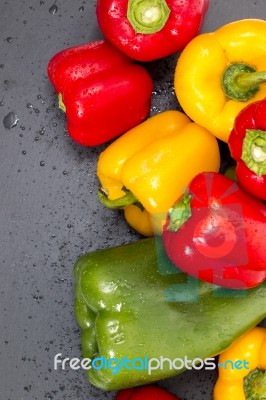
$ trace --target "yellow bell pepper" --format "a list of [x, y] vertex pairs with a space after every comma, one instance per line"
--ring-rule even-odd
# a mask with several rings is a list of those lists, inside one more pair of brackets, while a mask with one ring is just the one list
[[190, 121], [186, 115], [178, 111], [171, 110], [159, 113], [129, 131], [115, 141], [101, 153], [97, 166], [97, 174], [102, 187], [99, 192], [99, 200], [109, 208], [122, 208], [125, 212], [125, 217], [130, 226], [145, 236], [152, 236], [154, 232], [160, 234], [168, 210], [182, 193], [194, 176], [203, 171], [218, 171], [220, 166], [220, 157], [218, 144], [216, 138], [205, 129]]
[[246, 19], [227, 24], [214, 32], [202, 34], [196, 37], [186, 46], [179, 59], [176, 66], [174, 84], [177, 98], [185, 113], [194, 121], [207, 129], [220, 139], [227, 143], [236, 115], [248, 104], [266, 97], [266, 85], [258, 85], [266, 81], [266, 21], [257, 19]]
[[261, 327], [255, 327], [241, 337], [226, 350], [220, 354], [218, 363], [219, 367], [219, 377], [214, 388], [214, 400], [266, 400], [266, 329]]

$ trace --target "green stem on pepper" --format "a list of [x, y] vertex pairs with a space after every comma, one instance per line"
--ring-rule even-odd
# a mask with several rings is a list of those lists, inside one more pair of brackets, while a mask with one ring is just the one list
[[58, 106], [64, 113], [66, 112], [66, 108], [63, 102], [62, 95], [60, 92], [58, 95]]
[[266, 71], [256, 71], [256, 69], [246, 64], [240, 63], [233, 63], [228, 66], [223, 75], [222, 82], [222, 87], [226, 96], [231, 99], [242, 102], [248, 101], [250, 99], [259, 91], [259, 84], [266, 82]]
[[246, 400], [266, 400], [266, 372], [261, 369], [257, 368], [249, 373], [244, 379], [244, 390], [246, 398]]
[[180, 199], [169, 211], [169, 215], [170, 221], [167, 229], [173, 232], [177, 232], [180, 228], [188, 218], [192, 215], [191, 210], [190, 203], [191, 199], [191, 195], [187, 194], [184, 194]]
[[129, 0], [128, 2], [127, 17], [135, 32], [145, 34], [151, 34], [159, 31], [163, 28], [167, 21], [169, 17], [171, 11], [168, 6], [165, 0]]
[[266, 131], [259, 130], [247, 129], [246, 131], [246, 135], [243, 142], [242, 153], [241, 159], [245, 162], [246, 166], [258, 176], [266, 175]]
[[101, 203], [107, 207], [111, 209], [122, 209], [129, 206], [133, 204], [139, 204], [138, 200], [136, 198], [133, 193], [124, 187], [122, 189], [125, 193], [125, 195], [117, 199], [112, 200], [108, 198], [108, 193], [102, 188], [99, 189], [98, 194], [98, 198]]

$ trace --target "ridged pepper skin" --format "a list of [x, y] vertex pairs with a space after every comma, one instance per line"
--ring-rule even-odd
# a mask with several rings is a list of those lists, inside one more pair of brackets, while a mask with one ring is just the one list
[[122, 134], [143, 121], [149, 115], [153, 83], [146, 69], [142, 66], [135, 64], [127, 57], [106, 41], [102, 40], [65, 49], [53, 56], [48, 65], [48, 75], [59, 97], [59, 106], [66, 112], [67, 130], [72, 139], [83, 146], [96, 146], [106, 142]]
[[48, 76], [54, 86], [56, 93], [61, 93], [68, 89], [74, 82], [81, 81], [89, 78], [94, 74], [98, 74], [123, 65], [127, 65], [133, 63], [130, 59], [110, 45], [107, 41], [99, 40], [100, 41], [91, 42], [65, 49], [54, 55], [49, 62], [47, 68]]
[[186, 46], [178, 60], [175, 72], [174, 85], [177, 98], [184, 111], [192, 120], [206, 128], [222, 141], [226, 142], [233, 127], [235, 117], [249, 103], [260, 100], [266, 97], [266, 85], [259, 85], [260, 82], [266, 82], [266, 21], [257, 19], [244, 19], [227, 24], [213, 32], [199, 35]]
[[236, 176], [240, 185], [248, 192], [254, 196], [266, 201], [266, 98], [260, 101], [252, 103], [244, 108], [237, 116], [234, 123], [234, 127], [229, 137], [228, 145], [232, 156], [235, 160], [237, 164], [236, 169]]
[[176, 266], [192, 276], [223, 287], [238, 289], [246, 289], [261, 284], [266, 278], [266, 248], [265, 244], [266, 228], [266, 207], [263, 203], [251, 196], [241, 189], [237, 183], [221, 174], [215, 173], [200, 173], [190, 183], [185, 194], [181, 196], [169, 211], [163, 234], [163, 242], [168, 256]]
[[191, 39], [196, 36], [199, 31], [209, 4], [209, 0], [119, 0], [98, 0], [96, 10], [98, 22], [100, 28], [107, 39], [115, 46], [128, 56], [139, 61], [151, 61], [165, 57], [177, 52], [184, 48]]
[[255, 327], [236, 340], [229, 348], [220, 354], [218, 364], [220, 364], [219, 373], [219, 377], [214, 388], [213, 400], [264, 400], [266, 395], [266, 329], [261, 327]]
[[[138, 359], [163, 357], [172, 360], [177, 358], [191, 360], [198, 358], [204, 359], [219, 354], [231, 345], [237, 338], [256, 325], [266, 316], [266, 283], [247, 291], [223, 290], [217, 286], [191, 279], [176, 269], [166, 256], [160, 239], [148, 238], [129, 244], [92, 252], [80, 257], [74, 267], [75, 289], [75, 313], [81, 332], [82, 353], [83, 357], [92, 359], [100, 357], [132, 360], [137, 357]], [[117, 390], [128, 387], [143, 385], [173, 376], [183, 371], [185, 367], [181, 369], [171, 369], [169, 362], [165, 362], [162, 369], [155, 369], [149, 374], [147, 369], [142, 370], [122, 368], [116, 375], [109, 369], [89, 369], [86, 373], [91, 384], [103, 390]], [[181, 367], [178, 360], [177, 368]]]
[[218, 171], [220, 166], [220, 156], [218, 144], [216, 138], [205, 129], [190, 121], [186, 115], [177, 111], [171, 110], [162, 112], [148, 119], [119, 138], [104, 150], [100, 155], [97, 166], [97, 174], [105, 196], [100, 193], [100, 200], [109, 208], [125, 208], [125, 215], [129, 224], [140, 233], [149, 236], [162, 231], [162, 224], [168, 210], [177, 198], [181, 195], [192, 178], [199, 173], [205, 171]]

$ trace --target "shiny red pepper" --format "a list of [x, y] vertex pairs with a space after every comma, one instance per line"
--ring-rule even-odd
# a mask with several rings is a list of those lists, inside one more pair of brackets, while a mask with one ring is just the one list
[[261, 202], [240, 189], [237, 183], [219, 173], [203, 173], [196, 176], [189, 185], [186, 192], [170, 210], [163, 230], [163, 241], [166, 252], [171, 261], [183, 271], [197, 278], [226, 288], [243, 289], [253, 287], [263, 282], [266, 277], [266, 248], [265, 244], [266, 230], [266, 206]]
[[96, 9], [98, 22], [100, 28], [107, 39], [115, 46], [131, 58], [141, 61], [150, 61], [162, 58], [181, 50], [185, 47], [192, 38], [196, 36], [199, 31], [209, 4], [209, 0], [98, 0]]
[[120, 390], [116, 395], [115, 400], [169, 400], [179, 400], [181, 399], [177, 397], [171, 393], [157, 386], [151, 385], [146, 385], [148, 386], [144, 386], [135, 388]]
[[266, 200], [266, 99], [252, 103], [245, 107], [238, 115], [235, 120], [234, 126], [229, 138], [228, 142], [231, 155], [237, 163], [236, 170], [236, 176], [241, 186], [251, 194], [263, 200]]
[[118, 136], [142, 122], [148, 116], [150, 109], [150, 104], [153, 86], [151, 78], [144, 67], [133, 63], [130, 59], [107, 42], [102, 40], [66, 49], [58, 53], [48, 62], [48, 75], [59, 97], [59, 105], [66, 113], [68, 134], [79, 144], [87, 146], [95, 146], [106, 142], [113, 138]]

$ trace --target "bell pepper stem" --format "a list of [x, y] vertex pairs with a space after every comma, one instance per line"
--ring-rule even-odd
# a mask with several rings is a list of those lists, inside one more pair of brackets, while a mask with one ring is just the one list
[[180, 199], [169, 211], [169, 215], [170, 221], [168, 226], [167, 229], [174, 232], [178, 231], [180, 228], [192, 214], [191, 211], [190, 200], [191, 202], [191, 195], [185, 193]]
[[128, 3], [127, 14], [127, 18], [136, 33], [149, 34], [155, 33], [159, 31], [163, 28], [167, 21], [169, 17], [171, 11], [168, 6], [165, 0], [129, 0]]
[[58, 107], [64, 112], [66, 112], [66, 108], [63, 102], [62, 95], [60, 92], [58, 95]]
[[233, 63], [228, 66], [223, 75], [222, 82], [222, 87], [226, 96], [231, 99], [244, 102], [252, 98], [259, 90], [259, 84], [266, 82], [266, 71], [257, 71], [252, 67], [246, 64], [238, 63]]
[[249, 373], [244, 379], [244, 389], [245, 395], [247, 400], [266, 400], [266, 371], [260, 370], [262, 369], [257, 368]]
[[117, 199], [112, 200], [108, 198], [108, 193], [102, 188], [99, 189], [98, 194], [98, 198], [101, 203], [107, 207], [111, 209], [122, 209], [136, 203], [139, 204], [138, 200], [136, 198], [133, 193], [124, 187], [122, 189], [125, 193], [125, 195]]
[[263, 72], [259, 72], [245, 73], [239, 76], [239, 77], [237, 80], [238, 85], [243, 88], [249, 88], [250, 86], [254, 86], [266, 82], [266, 72], [262, 71]]
[[266, 174], [266, 131], [259, 130], [247, 129], [242, 148], [242, 154], [241, 158], [249, 169], [254, 172], [257, 176], [261, 176]]

